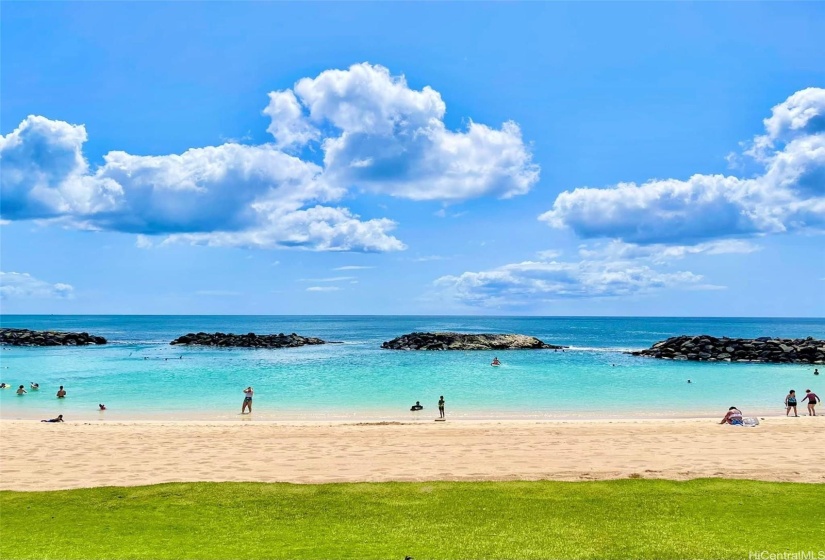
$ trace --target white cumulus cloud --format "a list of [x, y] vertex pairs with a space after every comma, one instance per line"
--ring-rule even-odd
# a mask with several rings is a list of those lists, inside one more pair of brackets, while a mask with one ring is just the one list
[[825, 89], [809, 88], [796, 93], [772, 109], [772, 116], [765, 120], [766, 134], [755, 138], [745, 155], [751, 156], [760, 167], [759, 173], [753, 177], [696, 174], [686, 180], [673, 179], [653, 180], [643, 184], [621, 183], [609, 188], [579, 188], [561, 193], [550, 210], [539, 217], [555, 228], [569, 228], [583, 238], [615, 238], [634, 243], [692, 244], [705, 240], [804, 230], [821, 230], [825, 224]]
[[0, 298], [5, 299], [38, 298], [69, 298], [73, 297], [74, 287], [64, 283], [50, 283], [36, 278], [27, 273], [7, 272], [0, 271]]
[[[465, 131], [449, 131], [442, 122], [446, 107], [439, 93], [430, 87], [414, 91], [403, 76], [392, 76], [386, 67], [362, 63], [345, 70], [326, 70], [316, 77], [300, 79], [293, 88], [271, 92], [265, 109], [274, 143], [255, 146], [229, 142], [216, 146], [192, 148], [180, 154], [142, 156], [114, 150], [104, 156], [102, 165], [92, 168], [82, 153], [88, 135], [84, 126], [30, 115], [15, 130], [0, 138], [2, 220], [54, 219], [69, 227], [123, 232], [162, 237], [161, 243], [179, 242], [275, 248], [294, 247], [324, 251], [403, 251], [405, 244], [390, 234], [397, 224], [389, 218], [364, 219], [336, 203], [365, 191], [410, 199], [455, 201], [487, 195], [505, 197], [526, 193], [538, 179], [538, 170], [516, 124], [508, 121], [499, 129], [471, 122]], [[298, 156], [317, 150], [323, 152], [323, 166]], [[139, 247], [149, 247], [149, 237], [138, 239]]]

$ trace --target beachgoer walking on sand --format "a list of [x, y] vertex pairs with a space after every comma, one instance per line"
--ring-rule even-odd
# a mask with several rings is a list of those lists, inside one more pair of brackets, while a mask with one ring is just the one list
[[27, 393], [27, 391], [25, 390], [23, 385], [20, 385], [16, 392], [18, 396], [19, 395], [23, 395]]
[[815, 407], [818, 402], [821, 402], [821, 399], [814, 393], [810, 389], [806, 389], [806, 395], [802, 399], [802, 401], [808, 400], [807, 408], [809, 416], [816, 416]]
[[793, 409], [795, 417], [798, 417], [797, 410], [797, 400], [796, 395], [794, 390], [790, 390], [788, 395], [787, 395], [785, 400], [786, 412], [786, 416], [789, 416], [789, 412]]
[[56, 395], [58, 399], [59, 398], [65, 398], [66, 396], [66, 391], [65, 391], [63, 386], [60, 386], [58, 391]]
[[440, 418], [445, 418], [445, 401], [443, 395], [439, 399], [438, 403], [438, 407]]
[[252, 411], [252, 400], [254, 392], [252, 386], [245, 388], [244, 392], [245, 396], [243, 401], [241, 414], [244, 414], [244, 412], [247, 408], [249, 413], [253, 412]]
[[58, 417], [51, 419], [45, 420], [41, 420], [41, 422], [56, 423], [64, 422], [62, 413], [61, 415], [58, 415]]
[[731, 406], [725, 416], [719, 424], [739, 425], [743, 425], [743, 418], [742, 413], [739, 409], [734, 406]]

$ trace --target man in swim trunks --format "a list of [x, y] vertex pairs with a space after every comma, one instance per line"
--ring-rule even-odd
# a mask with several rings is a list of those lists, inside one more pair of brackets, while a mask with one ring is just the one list
[[59, 398], [65, 398], [66, 396], [66, 391], [65, 391], [63, 386], [60, 386], [58, 391], [56, 395], [58, 399]]
[[418, 411], [423, 410], [423, 406], [422, 405], [421, 406], [419, 401], [416, 401], [415, 405], [412, 406], [410, 410], [413, 411]]
[[440, 417], [441, 419], [445, 418], [445, 401], [443, 396], [440, 396], [440, 398], [438, 402], [438, 406]]
[[247, 408], [249, 413], [253, 412], [252, 411], [252, 400], [254, 392], [251, 386], [245, 389], [244, 392], [245, 396], [243, 401], [241, 414], [244, 414], [244, 412]]
[[815, 407], [817, 403], [822, 401], [818, 396], [809, 389], [807, 389], [806, 394], [802, 399], [802, 401], [808, 400], [807, 408], [809, 416], [816, 416]]
[[45, 420], [41, 420], [41, 422], [54, 423], [59, 423], [64, 422], [62, 413], [61, 415], [58, 415], [58, 417], [51, 419]]

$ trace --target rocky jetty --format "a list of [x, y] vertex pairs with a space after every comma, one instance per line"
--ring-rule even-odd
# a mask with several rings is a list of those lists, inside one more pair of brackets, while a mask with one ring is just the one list
[[85, 332], [76, 333], [72, 332], [44, 331], [35, 331], [26, 329], [6, 328], [0, 329], [0, 344], [8, 346], [82, 346], [92, 344], [106, 344], [107, 340], [104, 337], [91, 335]]
[[698, 336], [679, 336], [658, 342], [649, 349], [631, 352], [632, 355], [674, 360], [778, 363], [825, 364], [825, 341], [809, 338], [803, 339], [787, 339], [764, 337], [753, 339], [729, 338], [718, 338], [706, 335]]
[[190, 333], [180, 337], [170, 343], [172, 345], [191, 345], [225, 347], [264, 348], [290, 348], [308, 345], [317, 345], [324, 344], [327, 342], [318, 338], [305, 337], [292, 333], [287, 335], [283, 333], [268, 335], [258, 335], [254, 333], [242, 334], [225, 334], [220, 332], [212, 333], [198, 332], [200, 333]]
[[467, 334], [448, 332], [437, 332], [433, 333], [419, 332], [413, 332], [383, 343], [381, 348], [397, 350], [499, 350], [522, 349], [560, 349], [564, 347], [548, 344], [535, 337], [513, 334]]

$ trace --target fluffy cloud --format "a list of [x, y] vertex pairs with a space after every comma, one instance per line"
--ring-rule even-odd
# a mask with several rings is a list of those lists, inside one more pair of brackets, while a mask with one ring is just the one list
[[698, 286], [703, 277], [689, 272], [662, 272], [638, 261], [582, 260], [573, 262], [543, 261], [529, 261], [505, 265], [491, 270], [478, 272], [466, 272], [458, 276], [445, 276], [436, 280], [436, 286], [446, 291], [447, 295], [464, 304], [485, 307], [518, 307], [556, 299], [626, 296], [662, 288], [685, 286]]
[[724, 240], [687, 246], [661, 245], [640, 245], [614, 240], [579, 247], [577, 258], [563, 260], [559, 250], [539, 251], [537, 260], [504, 265], [490, 270], [440, 277], [435, 283], [444, 296], [469, 306], [518, 308], [533, 305], [537, 302], [576, 298], [603, 298], [643, 294], [662, 289], [714, 290], [725, 288], [703, 282], [703, 277], [688, 271], [672, 271], [669, 266], [672, 261], [696, 254], [716, 255], [738, 253], [749, 253], [759, 250], [758, 246], [739, 240]]
[[[2, 220], [55, 219], [73, 227], [132, 233], [148, 236], [166, 236], [162, 243], [184, 242], [231, 246], [294, 247], [326, 251], [394, 251], [406, 248], [402, 242], [388, 233], [397, 226], [392, 220], [381, 218], [363, 220], [348, 209], [333, 204], [362, 190], [411, 199], [452, 201], [487, 195], [508, 197], [527, 192], [539, 176], [516, 123], [505, 123], [500, 130], [471, 122], [466, 131], [448, 131], [442, 121], [446, 108], [440, 94], [428, 86], [419, 91], [409, 88], [403, 76], [393, 77], [386, 68], [365, 63], [299, 80], [292, 89], [271, 92], [265, 109], [274, 143], [254, 146], [230, 142], [217, 146], [190, 149], [180, 154], [144, 157], [114, 150], [103, 157], [103, 164], [92, 170], [82, 151], [87, 138], [86, 127], [36, 116], [27, 117], [15, 131], [0, 137]], [[311, 144], [323, 151], [323, 167], [297, 156]], [[138, 238], [139, 247], [152, 246], [148, 238]]]
[[[265, 112], [274, 119], [270, 128], [278, 143], [287, 145], [322, 137], [318, 128], [311, 131], [310, 124], [328, 131], [322, 141], [326, 179], [334, 184], [408, 199], [456, 201], [487, 195], [506, 198], [526, 193], [538, 181], [539, 170], [523, 140], [517, 123], [505, 122], [500, 130], [470, 121], [466, 131], [449, 131], [443, 122], [446, 106], [439, 93], [428, 86], [419, 91], [411, 89], [403, 76], [393, 77], [387, 68], [364, 63], [351, 66], [348, 70], [327, 70], [314, 79], [301, 79], [292, 89], [271, 94], [270, 103]], [[287, 113], [289, 126], [276, 119]]]
[[0, 271], [0, 299], [37, 298], [72, 298], [74, 288], [70, 285], [63, 283], [58, 283], [52, 284], [33, 277], [29, 273], [6, 272]]
[[655, 180], [642, 184], [622, 183], [610, 188], [579, 188], [561, 193], [550, 210], [539, 217], [556, 228], [569, 228], [583, 238], [611, 237], [634, 243], [692, 243], [721, 237], [742, 236], [822, 228], [825, 223], [825, 89], [809, 88], [796, 93], [774, 108], [771, 116], [764, 121], [766, 134], [756, 137], [745, 153], [761, 166], [760, 172], [753, 178], [697, 174], [686, 180]]

